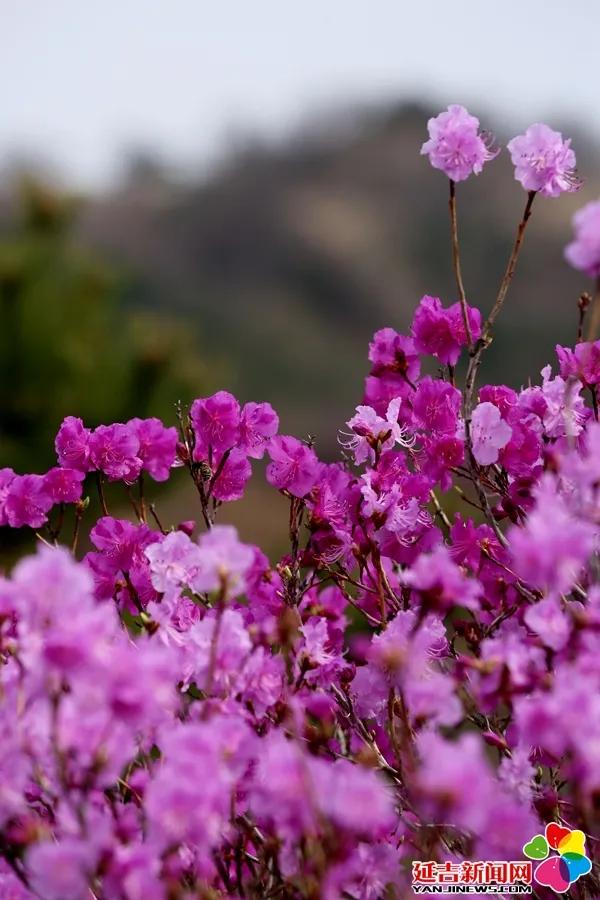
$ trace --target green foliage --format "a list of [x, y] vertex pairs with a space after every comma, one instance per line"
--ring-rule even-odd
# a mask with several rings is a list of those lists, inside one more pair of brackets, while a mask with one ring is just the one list
[[122, 311], [122, 297], [127, 286], [124, 277], [78, 243], [73, 236], [75, 205], [31, 181], [23, 187], [21, 218], [0, 241], [0, 465], [10, 465], [19, 471], [38, 471], [52, 464], [53, 435], [65, 414], [79, 415], [90, 425], [124, 420], [133, 416], [158, 415], [173, 420], [173, 399], [187, 400], [202, 393], [207, 383], [205, 370], [198, 360], [193, 334], [177, 322], [160, 315]]

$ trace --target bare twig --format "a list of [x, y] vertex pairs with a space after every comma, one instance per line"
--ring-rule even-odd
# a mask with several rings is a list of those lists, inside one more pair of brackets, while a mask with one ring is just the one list
[[459, 247], [458, 232], [457, 210], [456, 205], [456, 186], [454, 181], [450, 179], [449, 207], [451, 226], [452, 248], [453, 267], [457, 284], [461, 309], [469, 351], [473, 347], [473, 342], [468, 315], [468, 311], [465, 291], [462, 276]]

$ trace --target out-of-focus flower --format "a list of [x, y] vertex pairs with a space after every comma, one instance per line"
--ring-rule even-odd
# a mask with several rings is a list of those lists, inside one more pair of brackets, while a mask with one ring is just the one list
[[19, 527], [28, 526], [34, 528], [38, 528], [46, 522], [48, 513], [53, 504], [53, 499], [46, 485], [44, 476], [32, 474], [23, 476], [16, 475], [9, 481], [4, 502], [4, 516], [10, 527]]
[[600, 277], [600, 199], [587, 204], [576, 213], [573, 218], [574, 239], [565, 249], [565, 256], [568, 262], [575, 268], [584, 272], [592, 278]]

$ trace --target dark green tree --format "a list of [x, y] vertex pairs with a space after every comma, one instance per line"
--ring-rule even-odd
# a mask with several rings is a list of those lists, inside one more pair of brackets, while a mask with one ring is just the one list
[[39, 471], [52, 464], [53, 437], [64, 415], [79, 415], [90, 425], [120, 421], [133, 416], [158, 415], [173, 421], [173, 402], [180, 397], [184, 401], [200, 394], [207, 385], [206, 369], [199, 360], [196, 340], [187, 327], [172, 319], [124, 309], [124, 300], [131, 281], [79, 243], [73, 228], [78, 204], [30, 180], [23, 185], [18, 214], [0, 239], [0, 465], [10, 465], [18, 471]]

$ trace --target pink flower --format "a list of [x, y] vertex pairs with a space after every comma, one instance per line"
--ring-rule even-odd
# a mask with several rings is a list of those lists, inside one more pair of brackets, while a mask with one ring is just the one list
[[561, 593], [570, 590], [585, 562], [593, 550], [596, 532], [595, 527], [584, 519], [573, 515], [554, 478], [546, 472], [535, 491], [536, 506], [530, 513], [524, 526], [511, 528], [508, 534], [512, 556], [514, 561], [512, 566], [519, 576], [534, 587], [545, 588]]
[[427, 125], [430, 139], [422, 145], [421, 154], [428, 155], [432, 166], [443, 171], [450, 179], [456, 182], [465, 180], [472, 174], [479, 174], [482, 170], [484, 163], [496, 157], [499, 151], [490, 149], [490, 138], [478, 132], [479, 120], [473, 116], [461, 105], [453, 104], [436, 117], [429, 120]]
[[258, 403], [250, 402], [245, 404], [242, 410], [240, 422], [240, 429], [239, 446], [248, 456], [258, 459], [263, 457], [268, 441], [277, 434], [279, 423], [279, 418], [269, 403]]
[[[90, 532], [90, 537], [95, 547], [112, 563], [114, 570], [128, 570], [132, 563], [134, 552], [137, 546], [140, 532], [134, 524], [127, 520], [107, 516], [100, 518]], [[143, 533], [149, 533], [148, 529]]]
[[8, 496], [10, 485], [16, 476], [12, 468], [0, 468], [0, 526], [8, 524], [8, 521], [6, 513], [6, 500]]
[[548, 597], [527, 608], [524, 615], [524, 620], [528, 628], [540, 637], [544, 644], [555, 651], [559, 651], [565, 647], [569, 639], [571, 631], [571, 626], [567, 615], [563, 612], [557, 599], [553, 597]]
[[49, 470], [44, 477], [44, 486], [51, 499], [52, 504], [67, 503], [75, 503], [81, 498], [82, 490], [82, 483], [85, 477], [85, 473], [79, 470], [56, 467]]
[[209, 459], [210, 452], [217, 453], [222, 453], [236, 445], [239, 437], [240, 425], [240, 405], [233, 395], [225, 391], [219, 391], [210, 397], [197, 399], [193, 402], [190, 414], [195, 435], [196, 443], [194, 450], [194, 458], [198, 461]]
[[589, 277], [596, 278], [600, 276], [600, 200], [588, 203], [573, 216], [574, 240], [565, 249], [565, 256], [568, 262], [575, 268], [585, 272]]
[[90, 457], [93, 465], [112, 480], [122, 480], [131, 483], [138, 477], [142, 467], [142, 462], [138, 455], [140, 444], [134, 426], [118, 423], [106, 426], [101, 424], [94, 431], [89, 439]]
[[19, 527], [28, 526], [34, 528], [38, 528], [46, 522], [48, 512], [54, 503], [46, 487], [44, 477], [36, 474], [16, 476], [9, 483], [4, 506], [4, 514], [8, 523], [12, 527]]
[[246, 578], [254, 563], [254, 548], [240, 542], [236, 529], [229, 525], [217, 525], [201, 536], [198, 543], [200, 551], [200, 565], [189, 585], [197, 592], [213, 591], [226, 584], [228, 597], [237, 596], [245, 590]]
[[145, 419], [133, 418], [128, 424], [139, 441], [139, 448], [136, 454], [142, 462], [143, 469], [149, 473], [154, 480], [160, 482], [168, 480], [171, 468], [175, 461], [178, 436], [175, 427], [166, 428], [158, 418], [151, 418]]
[[150, 544], [145, 548], [144, 553], [150, 564], [152, 583], [156, 590], [162, 593], [166, 592], [169, 588], [190, 584], [197, 574], [201, 561], [201, 553], [197, 544], [193, 543], [187, 535], [179, 530], [167, 535], [163, 540]]
[[81, 419], [67, 415], [60, 427], [55, 440], [55, 447], [59, 464], [64, 468], [77, 469], [86, 473], [91, 468], [89, 458], [89, 443], [91, 431], [85, 427]]
[[582, 342], [577, 344], [573, 350], [557, 345], [556, 352], [559, 360], [560, 376], [566, 380], [571, 377], [579, 378], [586, 386], [600, 384], [600, 341], [588, 342]]
[[280, 435], [273, 438], [268, 445], [268, 451], [271, 461], [267, 468], [266, 476], [269, 483], [280, 490], [285, 490], [297, 497], [303, 497], [310, 492], [316, 483], [320, 472], [320, 464], [313, 450], [305, 444], [292, 436]]
[[576, 159], [575, 154], [570, 145], [570, 140], [563, 140], [562, 134], [541, 123], [537, 123], [530, 126], [524, 134], [515, 137], [507, 144], [515, 170], [515, 177], [522, 185], [525, 190], [538, 192], [547, 197], [558, 197], [561, 192], [570, 192], [578, 190], [581, 184], [575, 173]]
[[[459, 357], [461, 348], [467, 345], [467, 339], [460, 304], [456, 303], [448, 308], [443, 308], [439, 298], [425, 295], [421, 300], [413, 318], [412, 333], [416, 349], [420, 353], [427, 353], [433, 355], [443, 364], [455, 365]], [[481, 314], [476, 308], [468, 307], [469, 324], [473, 340], [477, 340], [481, 333]]]
[[374, 462], [377, 449], [380, 452], [390, 449], [397, 443], [405, 447], [410, 445], [411, 441], [407, 439], [405, 431], [398, 423], [398, 418], [401, 402], [400, 398], [396, 398], [389, 403], [385, 419], [379, 416], [372, 407], [363, 405], [356, 408], [356, 414], [346, 423], [351, 430], [349, 435], [339, 440], [342, 445], [353, 452], [356, 464], [361, 464], [367, 460]]
[[419, 383], [412, 397], [413, 410], [417, 425], [421, 427], [436, 437], [446, 434], [455, 436], [457, 432], [461, 401], [461, 396], [459, 390], [446, 382], [426, 376]]
[[375, 333], [369, 347], [369, 359], [372, 364], [371, 376], [380, 377], [385, 374], [398, 374], [409, 382], [413, 382], [418, 379], [420, 371], [420, 361], [412, 338], [399, 334], [391, 328], [383, 328]]
[[551, 368], [548, 364], [541, 372], [543, 380], [541, 390], [545, 405], [542, 419], [547, 436], [554, 438], [565, 435], [576, 436], [582, 432], [587, 413], [583, 399], [580, 394], [581, 384], [573, 384], [559, 376], [551, 378]]
[[473, 455], [478, 463], [485, 466], [497, 462], [499, 455], [499, 451], [507, 445], [512, 435], [512, 429], [502, 418], [498, 407], [489, 402], [482, 402], [473, 411], [471, 421], [471, 436]]
[[439, 545], [430, 554], [422, 553], [411, 568], [403, 573], [403, 582], [421, 593], [428, 604], [441, 610], [447, 610], [456, 604], [472, 609], [477, 609], [479, 605], [478, 599], [481, 592], [479, 582], [465, 577], [462, 569], [452, 560], [449, 550], [445, 545]]
[[246, 486], [252, 474], [251, 466], [245, 452], [235, 447], [229, 454], [219, 474], [215, 479], [212, 493], [215, 498], [223, 502], [228, 502], [238, 500], [242, 498]]
[[66, 837], [59, 843], [49, 840], [35, 844], [29, 849], [26, 859], [28, 875], [33, 889], [38, 896], [42, 896], [50, 900], [74, 900], [78, 897], [83, 897], [89, 894], [88, 874], [95, 866], [94, 842], [84, 842], [78, 839]]

